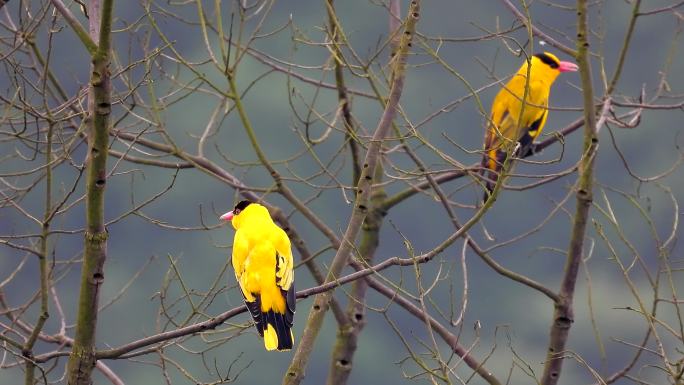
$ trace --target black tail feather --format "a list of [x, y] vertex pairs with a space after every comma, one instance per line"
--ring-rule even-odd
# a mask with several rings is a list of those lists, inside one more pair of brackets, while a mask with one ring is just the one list
[[487, 169], [483, 167], [481, 171], [480, 170], [480, 175], [483, 181], [485, 190], [483, 196], [483, 200], [482, 198], [483, 203], [488, 200], [492, 193], [495, 185], [498, 179], [498, 172]]
[[[498, 180], [501, 169], [506, 157], [506, 153], [501, 150], [496, 150], [496, 159], [491, 159], [489, 155], [485, 154], [482, 161], [480, 174], [485, 183], [485, 191], [483, 197], [483, 202], [487, 201], [491, 195]], [[493, 169], [489, 166], [491, 160], [494, 160], [494, 167]]]
[[275, 331], [278, 338], [278, 343], [277, 350], [288, 350], [292, 349], [294, 343], [291, 329], [293, 325], [296, 302], [296, 290], [293, 282], [287, 291], [282, 290], [282, 294], [286, 301], [286, 306], [285, 313], [278, 313], [271, 310], [263, 312], [261, 308], [261, 300], [259, 295], [254, 293], [255, 301], [249, 302], [245, 299], [245, 303], [254, 321], [257, 330], [262, 338], [267, 327], [267, 325], [271, 325]]
[[278, 343], [277, 350], [290, 350], [293, 346], [293, 340], [291, 330], [291, 324], [287, 324], [286, 315], [281, 313], [277, 313], [270, 309], [268, 312], [262, 313], [262, 317], [266, 320], [265, 324], [272, 326], [275, 331], [278, 338]]

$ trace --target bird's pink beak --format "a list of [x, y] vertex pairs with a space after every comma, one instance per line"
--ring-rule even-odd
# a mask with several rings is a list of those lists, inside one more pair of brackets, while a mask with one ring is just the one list
[[224, 221], [231, 221], [234, 215], [232, 210], [220, 216], [220, 219]]
[[558, 68], [560, 72], [576, 72], [579, 68], [577, 64], [571, 62], [565, 61], [560, 61], [559, 64], [559, 68]]

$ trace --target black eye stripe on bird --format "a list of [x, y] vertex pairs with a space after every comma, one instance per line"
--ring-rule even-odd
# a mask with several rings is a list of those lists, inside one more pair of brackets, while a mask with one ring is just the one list
[[559, 68], [559, 61], [552, 58], [552, 57], [545, 53], [540, 53], [533, 56], [539, 58], [542, 62], [546, 64], [552, 68], [555, 69]]
[[254, 203], [248, 200], [243, 200], [236, 204], [237, 205], [233, 208], [239, 212], [243, 210], [252, 203]]
[[292, 349], [294, 342], [292, 330], [296, 302], [294, 280], [294, 265], [290, 242], [285, 232], [273, 222], [266, 208], [259, 204], [248, 201], [241, 201], [229, 212], [221, 216], [221, 220], [230, 221], [236, 231], [233, 242], [232, 262], [243, 297], [258, 332], [263, 338], [266, 349], [282, 351]]

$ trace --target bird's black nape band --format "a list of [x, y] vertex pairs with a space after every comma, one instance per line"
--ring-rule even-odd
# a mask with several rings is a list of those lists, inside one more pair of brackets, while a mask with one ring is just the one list
[[238, 213], [242, 211], [249, 205], [254, 203], [248, 200], [243, 200], [236, 204], [236, 205], [234, 208], [234, 212], [237, 211]]
[[555, 60], [550, 56], [545, 53], [539, 53], [534, 55], [536, 57], [540, 59], [541, 61], [549, 66], [554, 69], [558, 69], [560, 65], [559, 65], [558, 61]]

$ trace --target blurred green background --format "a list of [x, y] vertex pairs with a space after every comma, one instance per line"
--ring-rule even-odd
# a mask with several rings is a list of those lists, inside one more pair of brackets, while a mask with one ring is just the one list
[[[110, 225], [102, 304], [113, 300], [142, 266], [147, 266], [118, 300], [101, 312], [98, 328], [98, 347], [115, 347], [156, 332], [165, 322], [158, 321], [159, 292], [170, 272], [169, 258], [176, 260], [184, 282], [193, 292], [204, 293], [217, 278], [231, 289], [220, 293], [204, 312], [212, 316], [243, 303], [230, 268], [220, 275], [230, 251], [233, 232], [229, 225], [208, 230], [176, 231], [134, 215]], [[642, 183], [629, 176], [616, 149], [616, 144], [635, 174], [645, 177], [661, 174], [681, 158], [682, 109], [645, 111], [636, 129], [602, 128], [596, 170], [595, 204], [605, 208], [604, 192], [625, 234], [653, 273], [659, 269], [658, 245], [670, 235], [673, 221], [680, 215], [664, 189], [678, 199], [684, 192], [684, 172], [680, 168], [656, 182]], [[468, 307], [460, 339], [480, 359], [493, 352], [485, 365], [503, 380], [512, 369], [512, 384], [536, 383], [524, 373], [541, 376], [553, 306], [547, 298], [496, 274], [468, 251]], [[588, 277], [584, 272], [579, 278], [569, 348], [601, 374], [609, 374], [625, 365], [635, 351], [615, 339], [639, 343], [647, 330], [643, 317], [622, 307], [639, 308], [605, 244], [590, 225], [587, 246], [593, 311], [605, 352], [603, 359], [589, 317]], [[499, 79], [515, 71], [522, 62], [498, 39], [440, 44], [437, 39], [479, 36], [515, 25], [514, 18], [501, 1], [424, 1], [418, 31], [431, 39], [428, 44], [475, 89], [493, 81], [489, 70]], [[308, 102], [329, 115], [337, 107], [336, 91], [317, 88], [277, 72], [247, 56], [237, 70], [240, 88], [251, 87], [243, 99], [261, 145], [271, 160], [288, 159], [302, 151], [303, 124], [296, 117], [306, 115]], [[670, 12], [639, 18], [617, 94], [637, 98], [643, 88], [648, 97], [657, 89], [664, 69], [674, 102], [681, 102], [684, 67], [679, 36], [682, 25]], [[254, 42], [253, 47], [271, 56], [312, 69], [292, 69], [314, 79], [334, 83], [334, 73], [316, 68], [329, 62], [330, 52], [322, 45], [305, 44], [301, 40], [324, 41], [327, 18], [323, 2], [275, 2], [263, 25], [263, 33], [280, 30]], [[244, 366], [237, 383], [280, 383], [292, 353], [267, 353], [252, 328], [201, 356], [187, 352], [206, 349], [207, 343], [197, 336], [164, 352], [203, 382], [215, 380], [217, 367], [224, 376], [231, 362], [237, 360], [232, 376]], [[218, 225], [218, 215], [234, 206], [234, 190], [196, 169], [180, 170], [171, 190], [140, 211], [164, 224], [191, 228]], [[535, 228], [569, 191], [577, 176], [572, 174], [536, 189], [504, 192], [472, 233], [484, 247], [508, 239]], [[561, 211], [525, 239], [494, 249], [491, 254], [503, 265], [557, 289], [569, 237], [574, 198], [570, 198]], [[419, 194], [390, 210], [383, 227], [378, 259], [408, 256], [404, 236], [418, 254], [430, 250], [454, 231], [441, 206], [429, 194]], [[350, 383], [428, 383], [426, 377], [408, 378], [420, 372], [382, 314], [369, 309], [367, 325], [360, 340]], [[467, 86], [415, 46], [401, 103], [403, 112], [414, 125], [452, 101], [470, 93]], [[467, 165], [478, 162], [485, 117], [472, 97], [419, 127], [420, 134], [445, 154]], [[109, 160], [118, 167], [108, 183], [106, 217], [111, 220], [170, 185], [175, 171]], [[611, 77], [632, 9], [628, 2], [610, 0], [591, 7], [592, 53], [594, 85], [597, 96], [602, 96], [601, 61]], [[257, 166], [243, 166], [257, 160], [236, 114], [229, 114], [210, 141], [206, 155], [251, 186], [270, 187], [270, 175]], [[379, 4], [360, 1], [336, 2], [337, 14], [352, 46], [361, 57], [368, 58], [387, 37], [387, 10]], [[181, 147], [192, 153], [217, 101], [206, 93], [195, 93], [163, 109], [165, 129]], [[462, 244], [458, 242], [421, 270], [423, 285], [442, 279], [431, 296], [445, 314], [459, 311], [463, 281], [459, 259]], [[88, 83], [88, 56], [67, 26], [58, 21], [63, 30], [54, 35], [52, 66], [70, 95]], [[79, 256], [83, 234], [57, 234], [50, 239], [60, 278], [56, 286], [69, 325], [73, 321], [78, 293], [78, 268], [65, 269], [64, 261]], [[301, 182], [288, 183], [302, 200], [320, 193], [308, 206], [341, 236], [351, 209], [340, 189], [318, 190]], [[200, 31], [158, 11], [160, 4], [153, 6], [160, 27], [187, 61], [200, 62], [208, 57]], [[533, 160], [561, 160], [545, 164], [517, 164], [516, 171], [527, 175], [561, 172], [577, 162], [581, 151], [580, 131], [565, 138], [565, 146], [554, 145]], [[529, 8], [534, 23], [570, 47], [575, 33], [575, 13], [535, 0]], [[428, 352], [418, 341], [430, 341], [424, 324], [370, 290], [367, 304], [386, 312], [418, 354]], [[150, 354], [131, 361], [106, 361], [127, 384], [163, 384], [157, 354]], [[142, 45], [149, 35], [151, 48], [163, 44], [144, 19], [132, 29], [115, 34], [115, 51], [123, 65], [143, 58]], [[336, 331], [335, 321], [329, 314], [307, 369], [306, 385], [325, 382]], [[30, 257], [27, 266], [4, 290], [11, 306], [19, 305], [36, 293], [37, 261]], [[550, 104], [555, 107], [580, 107], [579, 75], [563, 74], [554, 86]], [[353, 95], [352, 110], [362, 128], [372, 133], [383, 110], [376, 101]], [[15, 210], [4, 206], [0, 213], [1, 234], [36, 233], [37, 227]], [[153, 79], [158, 98], [174, 86], [160, 71], [176, 71], [167, 60], [147, 76], [142, 65], [130, 69], [132, 80]], [[290, 219], [313, 252], [327, 246], [327, 240], [297, 212]], [[591, 373], [579, 360], [567, 359], [560, 384], [593, 383]], [[455, 201], [473, 205], [481, 195], [480, 189], [461, 180], [444, 185]], [[123, 29], [144, 15], [140, 4], [119, 1], [115, 5], [116, 28]], [[310, 175], [320, 170], [309, 155], [277, 167], [285, 175]], [[417, 285], [412, 267], [387, 269], [382, 274], [415, 294]], [[603, 226], [627, 265], [634, 257], [596, 208], [592, 209], [595, 224]], [[640, 378], [656, 384], [666, 383], [660, 371], [647, 365], [659, 362], [652, 355], [644, 357], [634, 370]], [[544, 134], [548, 135], [581, 116], [578, 111], [551, 111]], [[84, 227], [82, 203], [56, 221], [53, 228], [78, 229]], [[322, 160], [330, 160], [345, 138], [335, 130], [315, 151]], [[19, 263], [21, 254], [5, 246], [0, 249], [0, 281]], [[29, 211], [40, 216], [45, 188], [39, 185], [19, 203]], [[425, 163], [437, 171], [451, 166], [427, 148], [413, 141]], [[634, 266], [632, 280], [649, 306], [653, 293], [643, 272]], [[299, 301], [294, 335], [301, 336], [312, 299]], [[349, 155], [331, 161], [342, 183], [350, 184]], [[55, 170], [62, 189], [68, 189], [77, 176], [72, 166]], [[221, 74], [211, 64], [196, 64], [195, 69], [227, 88]], [[23, 381], [20, 369], [0, 370], [0, 382], [8, 384]], [[472, 372], [455, 358], [454, 384], [468, 381]], [[169, 6], [179, 17], [197, 21], [196, 6]], [[682, 246], [678, 242], [666, 251], [674, 268], [682, 266]], [[682, 341], [663, 333], [665, 348], [681, 358]], [[30, 168], [25, 161], [11, 159], [1, 162], [3, 173]], [[671, 291], [684, 289], [679, 271], [677, 278], [663, 288], [659, 296], [671, 299]], [[348, 86], [370, 93], [369, 83], [346, 72]], [[304, 267], [297, 269], [298, 290], [314, 285]], [[389, 154], [392, 164], [410, 170], [413, 166], [404, 154]], [[675, 307], [663, 304], [660, 316], [677, 327]], [[487, 112], [497, 86], [477, 94]], [[170, 302], [182, 294], [177, 280], [172, 281], [166, 294]], [[292, 207], [280, 197], [271, 193], [266, 200], [289, 211]], [[173, 384], [192, 383], [175, 369], [169, 369]], [[642, 7], [649, 10], [669, 5], [672, 1], [648, 0]], [[315, 120], [309, 127], [312, 136], [322, 135], [326, 126]], [[47, 48], [45, 25], [35, 35], [39, 47]], [[180, 320], [190, 310], [186, 302], [171, 310]], [[16, 83], [0, 78], [4, 95], [11, 95]], [[409, 186], [401, 181], [386, 186], [391, 195]], [[54, 310], [46, 331], [57, 332], [59, 324]], [[335, 253], [327, 249], [317, 259], [324, 267]], [[524, 28], [508, 34], [524, 44], [527, 40]], [[535, 39], [534, 52], [544, 49], [570, 59]], [[643, 213], [648, 213], [660, 240], [655, 240]], [[16, 143], [3, 141], [2, 152], [13, 153]], [[4, 6], [10, 16], [17, 14], [17, 1]], [[335, 294], [344, 305], [347, 301], [344, 287]], [[176, 79], [190, 79], [193, 75], [183, 68]], [[224, 21], [236, 5], [226, 1]], [[84, 148], [78, 149], [73, 159], [83, 162]], [[442, 358], [451, 356], [445, 345], [439, 342]], [[246, 31], [254, 30], [258, 17], [246, 23]], [[462, 220], [472, 214], [472, 209], [459, 209]], [[37, 308], [32, 307], [25, 319], [34, 321]], [[115, 80], [115, 92], [124, 92], [123, 83]], [[210, 19], [214, 2], [204, 2]], [[225, 338], [233, 333], [224, 332], [207, 339]], [[379, 57], [383, 65], [388, 62], [386, 49]], [[245, 313], [231, 322], [248, 322]], [[401, 177], [399, 171], [388, 167], [387, 173]], [[51, 351], [55, 346], [41, 345], [39, 351]], [[510, 183], [525, 184], [531, 180], [520, 178]], [[323, 175], [311, 183], [328, 183]], [[240, 163], [227, 163], [221, 153]], [[497, 241], [485, 239], [483, 228]], [[95, 383], [106, 383], [98, 372]], [[469, 383], [485, 383], [476, 376]], [[126, 149], [119, 141], [112, 148]], [[473, 331], [476, 320], [483, 327]]]

